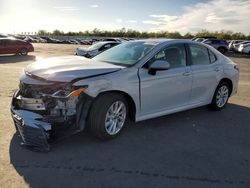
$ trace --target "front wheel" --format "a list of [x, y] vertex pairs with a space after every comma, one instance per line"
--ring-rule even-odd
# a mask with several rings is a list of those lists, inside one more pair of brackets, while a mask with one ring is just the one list
[[126, 123], [128, 114], [128, 105], [126, 99], [121, 95], [114, 93], [108, 93], [100, 96], [99, 96], [93, 104], [92, 108], [91, 108], [88, 120], [88, 125], [90, 129], [91, 132], [96, 136], [101, 139], [110, 139], [116, 137], [122, 130], [122, 129]]
[[218, 110], [216, 111], [223, 109], [226, 105], [228, 101], [230, 94], [230, 89], [229, 84], [225, 82], [221, 82], [216, 89], [216, 90], [213, 97], [212, 104], [211, 102], [210, 107], [214, 110]]

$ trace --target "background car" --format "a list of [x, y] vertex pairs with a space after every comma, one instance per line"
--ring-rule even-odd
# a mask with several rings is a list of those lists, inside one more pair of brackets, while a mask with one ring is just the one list
[[60, 41], [60, 40], [49, 37], [40, 37], [43, 39], [47, 41], [47, 43], [62, 43], [62, 41]]
[[213, 38], [211, 39], [215, 39], [218, 37], [210, 36], [203, 36], [199, 37], [195, 37], [190, 40], [200, 42], [202, 41], [197, 41], [197, 39], [201, 40], [201, 39], [205, 40], [203, 39], [208, 39]]
[[242, 52], [241, 53], [249, 54], [250, 56], [250, 44], [245, 44], [247, 45], [242, 45], [243, 50], [242, 48], [242, 50], [240, 49], [241, 47], [238, 49]]
[[205, 40], [205, 38], [197, 38], [193, 41], [200, 42], [201, 42]]
[[225, 54], [228, 50], [228, 44], [225, 40], [219, 39], [209, 38], [211, 39], [207, 39], [201, 42], [207, 44], [213, 47], [223, 54]]
[[33, 36], [33, 39], [36, 39], [38, 43], [46, 43], [47, 41], [46, 40], [41, 38], [42, 37], [37, 36]]
[[104, 38], [103, 41], [109, 41], [112, 42], [110, 41], [117, 42], [121, 42], [121, 39], [119, 38]]
[[23, 56], [25, 56], [30, 52], [34, 51], [34, 49], [33, 45], [29, 43], [22, 40], [16, 39], [4, 38], [0, 38], [0, 54], [19, 54]]
[[233, 50], [236, 52], [240, 52], [239, 49], [241, 45], [244, 45], [249, 43], [250, 41], [243, 41], [241, 42], [240, 42], [236, 44], [232, 45], [234, 46]]
[[40, 42], [39, 39], [34, 38], [36, 37], [26, 36], [23, 40], [29, 43], [36, 43]]
[[108, 42], [100, 42], [96, 43], [88, 48], [86, 49], [87, 48], [82, 48], [80, 47], [76, 49], [76, 53], [75, 54], [79, 56], [84, 56], [88, 58], [91, 58], [111, 48], [120, 44], [120, 42], [106, 41]]
[[0, 34], [0, 38], [7, 38], [8, 36], [9, 35]]
[[237, 49], [238, 52], [243, 53], [243, 49], [248, 46], [250, 45], [250, 41], [246, 42], [248, 43], [240, 44], [239, 47]]
[[228, 45], [228, 49], [231, 51], [234, 51], [234, 44], [236, 44], [244, 41], [242, 40], [233, 40], [231, 41], [230, 41]]

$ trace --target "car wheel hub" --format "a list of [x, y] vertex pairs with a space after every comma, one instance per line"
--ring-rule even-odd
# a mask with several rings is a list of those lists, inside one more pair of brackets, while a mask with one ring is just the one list
[[216, 103], [219, 108], [223, 107], [226, 103], [228, 98], [229, 92], [228, 88], [227, 86], [224, 86], [220, 87], [217, 93], [216, 99]]
[[121, 101], [115, 101], [110, 107], [107, 112], [105, 120], [105, 128], [108, 134], [113, 135], [117, 134], [122, 128], [125, 122], [126, 118], [126, 108], [125, 104]]

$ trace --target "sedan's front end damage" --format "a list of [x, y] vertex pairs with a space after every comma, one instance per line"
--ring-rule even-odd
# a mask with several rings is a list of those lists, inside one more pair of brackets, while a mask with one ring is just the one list
[[18, 90], [14, 95], [12, 100], [11, 109], [12, 116], [17, 130], [22, 138], [22, 145], [27, 146], [35, 150], [44, 151], [49, 151], [50, 144], [63, 137], [71, 135], [84, 130], [88, 110], [91, 104], [92, 98], [85, 93], [87, 86], [73, 86], [69, 83], [44, 82], [44, 85], [28, 84], [21, 81]]
[[95, 80], [95, 78], [116, 72], [122, 69], [124, 67], [103, 62], [95, 62], [95, 63], [88, 59], [76, 56], [67, 56], [63, 57], [60, 57], [44, 59], [31, 64], [26, 67], [23, 74], [20, 79], [19, 90], [14, 94], [11, 105], [11, 112], [16, 128], [22, 139], [23, 145], [36, 150], [45, 151], [49, 150], [50, 144], [61, 138], [77, 133], [84, 130], [88, 113], [92, 103], [93, 99], [97, 95], [93, 95], [93, 90], [88, 81]]

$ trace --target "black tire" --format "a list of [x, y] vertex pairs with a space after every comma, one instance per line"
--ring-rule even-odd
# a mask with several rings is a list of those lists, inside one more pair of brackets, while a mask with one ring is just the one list
[[[104, 93], [106, 94], [101, 94], [94, 102], [90, 110], [90, 112], [88, 118], [88, 128], [92, 133], [93, 135], [102, 140], [111, 139], [119, 135], [124, 127], [126, 126], [128, 117], [128, 104], [124, 96], [121, 95], [116, 93]], [[105, 127], [105, 123], [106, 115], [108, 111], [112, 104], [113, 104], [118, 101], [122, 101], [124, 104], [126, 108], [126, 114], [125, 121], [122, 127], [119, 131], [119, 132], [113, 135], [109, 134], [106, 129]]]
[[[231, 89], [228, 83], [223, 81], [221, 81], [217, 87], [214, 94], [213, 99], [210, 105], [209, 106], [212, 110], [219, 111], [223, 109], [223, 107], [224, 109], [227, 103], [231, 93]], [[225, 104], [221, 105], [223, 106], [218, 105], [217, 98], [219, 91], [222, 87], [226, 87], [228, 91], [228, 95], [226, 101], [225, 99]]]
[[223, 54], [225, 54], [227, 51], [225, 48], [221, 47], [217, 49], [219, 50], [218, 51], [222, 53]]
[[20, 55], [24, 56], [28, 55], [28, 50], [24, 48], [20, 50]]

